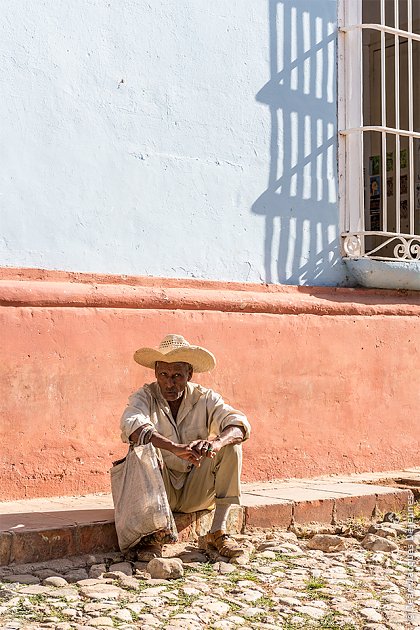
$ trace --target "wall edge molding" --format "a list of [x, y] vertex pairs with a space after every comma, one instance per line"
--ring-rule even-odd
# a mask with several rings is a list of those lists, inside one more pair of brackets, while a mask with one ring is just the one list
[[200, 280], [112, 276], [41, 270], [30, 270], [1, 268], [0, 273], [0, 306], [9, 307], [139, 309], [220, 311], [225, 312], [280, 314], [291, 314], [375, 316], [391, 315], [396, 316], [420, 316], [420, 295], [416, 292], [389, 290], [359, 289], [335, 287], [302, 287], [283, 285], [269, 285]]

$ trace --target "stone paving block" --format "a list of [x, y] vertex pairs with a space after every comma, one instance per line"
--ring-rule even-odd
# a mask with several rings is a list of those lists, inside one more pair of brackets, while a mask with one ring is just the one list
[[312, 522], [327, 524], [332, 524], [334, 503], [334, 499], [323, 499], [319, 500], [306, 501], [299, 503], [295, 503], [293, 513], [295, 523], [303, 525]]
[[195, 513], [195, 522], [194, 527], [195, 537], [198, 538], [205, 535], [209, 530], [211, 526], [213, 518], [214, 510], [203, 510]]
[[11, 551], [12, 537], [12, 533], [8, 532], [0, 532], [0, 566], [8, 565], [10, 561]]
[[47, 559], [60, 558], [67, 556], [78, 555], [75, 538], [75, 527], [49, 530], [30, 530], [13, 532], [10, 561], [16, 563], [39, 562]]
[[269, 528], [274, 526], [287, 528], [292, 523], [292, 509], [293, 505], [290, 501], [283, 503], [279, 503], [263, 505], [247, 506], [245, 509], [245, 527], [258, 527]]
[[179, 542], [186, 542], [194, 540], [195, 536], [194, 531], [195, 513], [174, 513], [174, 518], [178, 532], [178, 538]]
[[114, 521], [107, 522], [99, 522], [81, 525], [75, 528], [75, 536], [76, 540], [77, 554], [85, 554], [106, 551], [118, 551], [119, 549], [117, 536]]
[[[34, 564], [10, 568], [7, 576], [16, 583], [4, 584], [4, 598], [0, 607], [0, 626], [14, 630], [32, 627], [37, 630], [48, 626], [57, 630], [109, 630], [114, 626], [126, 630], [162, 628], [169, 630], [197, 630], [206, 627], [222, 630], [233, 628], [273, 630], [292, 626], [304, 630], [323, 627], [347, 627], [375, 630], [399, 630], [407, 627], [406, 592], [406, 551], [401, 545], [392, 554], [393, 562], [385, 552], [372, 553], [364, 548], [351, 549], [345, 536], [319, 534], [309, 540], [272, 529], [268, 537], [266, 531], [250, 531], [242, 542], [258, 550], [250, 564], [216, 562], [210, 572], [205, 557], [189, 543], [174, 545], [173, 556], [153, 561], [172, 571], [175, 563], [181, 568], [183, 562], [195, 562], [193, 575], [188, 572], [184, 584], [172, 583], [163, 578], [148, 579], [123, 576], [118, 586], [111, 582], [111, 578], [83, 580], [74, 585], [55, 586], [35, 584], [40, 576], [34, 577], [39, 572]], [[47, 562], [63, 571], [70, 569], [74, 579], [81, 562], [86, 566], [88, 559], [83, 557]], [[420, 586], [413, 590], [413, 630], [420, 630], [420, 617], [417, 604]], [[324, 578], [324, 587], [317, 592], [311, 592], [306, 583], [311, 578]], [[24, 596], [27, 613], [24, 618], [16, 608], [17, 595]], [[278, 556], [274, 551], [290, 555], [278, 568], [272, 562]], [[341, 621], [335, 625], [328, 622], [328, 614], [334, 608]], [[230, 571], [244, 573], [233, 589]], [[55, 609], [47, 613], [38, 595], [48, 595], [47, 607]], [[347, 571], [350, 559], [358, 564], [357, 570]], [[43, 613], [42, 623], [31, 622], [31, 616], [38, 618]], [[313, 554], [311, 548], [320, 548], [325, 553]], [[139, 570], [144, 570], [149, 563], [137, 563]], [[382, 615], [384, 623], [368, 622], [377, 619]], [[117, 563], [119, 554], [109, 554]], [[69, 620], [60, 623], [60, 617]]]
[[409, 498], [412, 494], [410, 490], [398, 489], [400, 490], [394, 490], [386, 494], [376, 494], [376, 507], [379, 512], [383, 514], [390, 511], [395, 512], [399, 512], [403, 510], [406, 510], [409, 502]]
[[350, 496], [335, 499], [335, 518], [336, 522], [346, 520], [350, 518], [364, 517], [371, 518], [374, 513], [376, 504], [376, 497], [375, 493], [370, 495], [358, 496]]
[[232, 505], [230, 509], [227, 521], [227, 531], [232, 534], [239, 533], [243, 533], [245, 522], [244, 524], [245, 508], [240, 505]]

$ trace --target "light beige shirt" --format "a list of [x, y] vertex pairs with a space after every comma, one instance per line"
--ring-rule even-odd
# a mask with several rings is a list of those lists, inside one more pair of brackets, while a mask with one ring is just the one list
[[[245, 440], [250, 436], [250, 425], [245, 415], [224, 402], [221, 396], [213, 391], [195, 383], [188, 382], [181, 405], [178, 412], [176, 422], [173, 417], [168, 403], [162, 395], [157, 382], [145, 385], [130, 396], [128, 405], [121, 419], [121, 437], [124, 442], [129, 442], [129, 436], [137, 429], [149, 426], [168, 439], [176, 443], [187, 444], [196, 439], [212, 439], [222, 432], [227, 426], [239, 426], [245, 429]], [[172, 484], [176, 488], [182, 488], [188, 472], [191, 468], [191, 464], [166, 450], [161, 449], [161, 455], [170, 475]]]

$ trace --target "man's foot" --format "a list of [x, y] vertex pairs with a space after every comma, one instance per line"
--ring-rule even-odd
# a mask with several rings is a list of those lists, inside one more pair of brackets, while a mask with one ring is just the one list
[[148, 562], [153, 559], [162, 557], [162, 549], [163, 545], [159, 541], [156, 534], [151, 534], [146, 536], [142, 538], [136, 549], [137, 555], [137, 561], [142, 562]]
[[216, 549], [220, 555], [231, 558], [240, 555], [244, 553], [244, 549], [228, 534], [221, 530], [211, 533], [206, 534], [206, 543], [207, 545]]
[[153, 559], [162, 557], [162, 546], [157, 543], [147, 543], [138, 547], [137, 552], [137, 561], [142, 562], [148, 562]]

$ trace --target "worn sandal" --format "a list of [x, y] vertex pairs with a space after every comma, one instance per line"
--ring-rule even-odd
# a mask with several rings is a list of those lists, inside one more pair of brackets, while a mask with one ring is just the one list
[[142, 562], [148, 562], [153, 559], [162, 557], [162, 546], [156, 543], [151, 543], [149, 544], [145, 544], [138, 547], [137, 554], [137, 561]]
[[155, 533], [144, 536], [140, 541], [136, 548], [137, 561], [142, 562], [148, 562], [153, 559], [162, 557], [162, 549], [163, 545], [157, 537]]
[[212, 533], [208, 533], [206, 537], [206, 542], [208, 546], [216, 549], [220, 555], [231, 558], [240, 555], [244, 553], [244, 549], [228, 534], [221, 530]]

